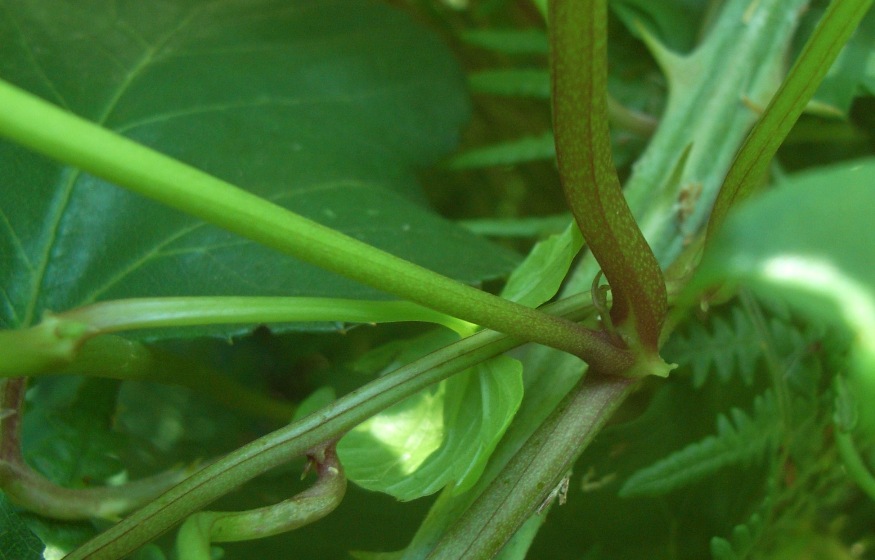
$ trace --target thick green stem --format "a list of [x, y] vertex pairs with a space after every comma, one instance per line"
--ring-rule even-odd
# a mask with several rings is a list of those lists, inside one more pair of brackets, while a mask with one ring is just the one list
[[623, 371], [629, 362], [627, 354], [609, 344], [598, 334], [573, 323], [486, 293], [443, 276], [330, 229], [201, 171], [123, 137], [57, 107], [5, 82], [0, 81], [0, 134], [34, 150], [262, 244], [365, 284], [476, 324], [573, 353], [607, 371]]
[[418, 321], [441, 324], [461, 334], [470, 334], [473, 325], [423, 306], [405, 301], [357, 300], [335, 298], [291, 297], [170, 297], [117, 300], [93, 304], [55, 315], [59, 319], [85, 324], [102, 334], [138, 329], [255, 323], [314, 322], [369, 323]]
[[[58, 369], [76, 360], [81, 346], [95, 336], [129, 330], [254, 323], [313, 322], [337, 322], [370, 323], [420, 321], [441, 324], [465, 336], [476, 330], [474, 325], [414, 303], [403, 301], [382, 301], [295, 297], [170, 297], [119, 300], [97, 303], [58, 314], [46, 314], [40, 323], [27, 329], [0, 330], [0, 352], [5, 358], [0, 367], [0, 377], [8, 377], [56, 373]], [[121, 356], [106, 356], [112, 364], [124, 360], [129, 352], [120, 347]]]
[[460, 560], [472, 558], [484, 559], [494, 557], [518, 529], [542, 506], [547, 505], [553, 491], [568, 473], [576, 459], [635, 386], [635, 380], [601, 375], [590, 372], [539, 427], [508, 464], [502, 472], [444, 535], [427, 558], [435, 560]]
[[724, 221], [729, 209], [750, 196], [760, 186], [772, 159], [805, 108], [841, 51], [871, 6], [873, 0], [833, 0], [822, 17], [787, 76], [744, 142], [730, 168], [721, 188], [712, 211], [708, 227], [709, 239]]
[[667, 297], [661, 269], [626, 203], [612, 160], [607, 99], [607, 0], [555, 0], [549, 4], [550, 17], [553, 93], [553, 124], [559, 173], [566, 198], [589, 248], [601, 267], [611, 287], [613, 299], [611, 318], [620, 331], [628, 325], [625, 333], [631, 346], [642, 346], [649, 354], [656, 354], [661, 330], [667, 307]]

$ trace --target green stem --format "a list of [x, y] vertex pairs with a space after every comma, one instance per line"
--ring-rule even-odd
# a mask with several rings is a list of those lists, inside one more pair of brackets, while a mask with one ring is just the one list
[[625, 199], [612, 160], [607, 99], [607, 0], [555, 0], [549, 4], [550, 17], [553, 93], [553, 124], [559, 173], [568, 203], [592, 254], [601, 267], [612, 291], [611, 319], [621, 333], [627, 324], [627, 341], [633, 348], [640, 345], [649, 354], [657, 354], [660, 333], [667, 309], [667, 297], [661, 269], [639, 228]]
[[748, 136], [736, 156], [719, 192], [712, 211], [708, 227], [708, 238], [724, 223], [728, 210], [750, 196], [760, 186], [772, 159], [805, 108], [841, 51], [854, 32], [872, 4], [872, 0], [833, 0], [822, 17], [787, 76]]
[[453, 526], [448, 529], [427, 558], [434, 560], [460, 560], [472, 558], [493, 558], [520, 527], [541, 507], [547, 505], [552, 491], [569, 472], [575, 460], [637, 384], [631, 379], [599, 375], [591, 371], [537, 429], [497, 477]]
[[289, 499], [274, 505], [241, 512], [204, 511], [192, 515], [182, 524], [177, 537], [177, 557], [181, 560], [210, 560], [210, 543], [243, 541], [263, 538], [294, 530], [321, 519], [333, 511], [341, 502], [346, 489], [346, 480], [335, 450], [332, 445], [316, 453], [309, 454], [311, 464], [315, 464], [319, 478], [313, 486]]
[[167, 297], [118, 300], [93, 304], [55, 315], [59, 319], [85, 324], [101, 334], [137, 329], [254, 323], [313, 322], [375, 323], [417, 321], [441, 324], [463, 335], [471, 333], [473, 325], [423, 306], [405, 301], [358, 300], [331, 298], [298, 297]]
[[[521, 341], [493, 331], [483, 331], [428, 355], [372, 382], [312, 414], [240, 448], [219, 461], [206, 467], [166, 493], [69, 554], [65, 560], [115, 560], [124, 556], [168, 530], [182, 519], [247, 481], [316, 447], [337, 439], [354, 426], [420, 390], [519, 345]], [[544, 311], [558, 314], [571, 321], [582, 320], [592, 312], [586, 293], [544, 307]]]
[[20, 444], [21, 421], [24, 410], [24, 394], [26, 387], [26, 378], [0, 379], [0, 409], [5, 413], [0, 425], [0, 488], [11, 501], [39, 515], [64, 520], [76, 520], [98, 518], [113, 520], [151, 500], [169, 488], [188, 477], [193, 472], [189, 469], [175, 469], [122, 485], [109, 487], [70, 489], [59, 486], [32, 469], [23, 459]]
[[[95, 336], [129, 330], [228, 324], [300, 322], [336, 322], [369, 323], [419, 321], [441, 324], [464, 336], [471, 334], [475, 329], [474, 325], [414, 303], [402, 301], [379, 301], [297, 297], [170, 297], [119, 300], [97, 303], [58, 314], [46, 314], [40, 323], [27, 329], [0, 330], [0, 352], [6, 358], [0, 366], [0, 377], [51, 374], [77, 359], [80, 347]], [[112, 363], [123, 359], [128, 352], [122, 349], [122, 355], [108, 358]]]
[[262, 244], [365, 284], [476, 324], [573, 353], [607, 371], [623, 371], [630, 360], [626, 353], [606, 343], [600, 335], [573, 323], [483, 292], [339, 233], [192, 167], [123, 137], [57, 107], [5, 82], [0, 81], [0, 134], [34, 150]]

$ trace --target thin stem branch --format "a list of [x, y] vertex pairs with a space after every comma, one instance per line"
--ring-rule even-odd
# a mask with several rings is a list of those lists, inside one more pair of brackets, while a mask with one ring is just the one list
[[[385, 376], [379, 378], [312, 414], [240, 448], [198, 472], [154, 501], [70, 553], [65, 560], [113, 560], [123, 557], [171, 528], [187, 516], [247, 481], [326, 442], [338, 439], [349, 429], [394, 404], [430, 385], [521, 344], [520, 340], [492, 331], [483, 331], [430, 354]], [[545, 307], [543, 311], [560, 315], [571, 321], [582, 320], [593, 312], [588, 294], [581, 294]]]

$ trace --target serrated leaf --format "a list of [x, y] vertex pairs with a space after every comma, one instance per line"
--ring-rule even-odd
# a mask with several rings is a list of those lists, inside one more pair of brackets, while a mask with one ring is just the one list
[[[754, 512], [744, 522], [733, 527], [731, 538], [713, 537], [710, 542], [711, 553], [714, 560], [742, 560], [749, 558], [764, 530], [764, 515], [768, 515], [772, 509], [774, 501], [769, 493]], [[774, 481], [769, 481], [771, 486]]]
[[572, 221], [561, 234], [555, 234], [536, 244], [524, 261], [511, 275], [501, 294], [503, 297], [531, 307], [537, 307], [556, 295], [574, 259], [583, 245], [583, 239], [576, 225]]
[[[450, 54], [438, 41], [399, 12], [373, 2], [305, 0], [175, 1], [151, 5], [94, 0], [74, 5], [41, 0], [15, 6], [0, 4], [0, 73], [4, 78], [80, 115], [346, 233], [462, 281], [473, 283], [509, 272], [515, 258], [422, 208], [422, 197], [412, 170], [440, 157], [453, 147], [468, 112], [463, 80]], [[62, 310], [98, 300], [137, 296], [190, 295], [320, 295], [342, 297], [379, 297], [377, 292], [241, 239], [6, 143], [0, 143], [0, 178], [5, 186], [0, 203], [0, 256], [7, 265], [0, 272], [0, 328], [33, 324], [45, 309]]]
[[621, 488], [620, 495], [624, 497], [662, 495], [681, 487], [695, 482], [729, 465], [746, 464], [760, 455], [773, 444], [778, 431], [778, 419], [772, 394], [768, 392], [755, 400], [753, 418], [738, 409], [732, 409], [729, 417], [721, 414], [717, 418], [716, 434], [688, 446], [649, 466], [634, 473]]
[[365, 488], [386, 493], [405, 501], [432, 494], [448, 485], [453, 485], [453, 493], [463, 492], [477, 481], [488, 459], [514, 415], [522, 398], [522, 366], [515, 360], [502, 356], [483, 363], [389, 409], [360, 425], [338, 443], [338, 453], [349, 479]]
[[864, 160], [789, 177], [776, 189], [738, 209], [709, 246], [690, 288], [690, 294], [719, 282], [743, 283], [764, 298], [787, 302], [799, 312], [815, 321], [841, 326], [853, 333], [851, 379], [861, 405], [861, 426], [875, 431], [875, 409], [866, 403], [875, 402], [875, 292], [875, 236], [871, 227], [872, 202], [875, 198], [875, 160]]
[[713, 372], [724, 383], [737, 375], [749, 386], [753, 380], [754, 367], [760, 356], [759, 337], [750, 321], [741, 309], [733, 307], [728, 319], [720, 315], [713, 315], [707, 324], [691, 322], [682, 330], [674, 334], [664, 351], [667, 358], [683, 366], [687, 365], [691, 368], [694, 386], [701, 387]]
[[42, 554], [44, 547], [40, 540], [30, 530], [3, 494], [0, 492], [0, 560], [43, 560]]

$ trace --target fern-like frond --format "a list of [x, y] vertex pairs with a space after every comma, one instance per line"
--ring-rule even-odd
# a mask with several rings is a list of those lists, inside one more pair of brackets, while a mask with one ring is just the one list
[[[682, 366], [689, 366], [692, 372], [694, 387], [701, 387], [713, 372], [724, 383], [738, 375], [748, 387], [752, 384], [756, 368], [768, 343], [773, 344], [773, 353], [779, 356], [798, 357], [811, 343], [822, 335], [817, 329], [804, 330], [793, 322], [790, 317], [771, 317], [767, 325], [767, 337], [759, 332], [753, 320], [741, 307], [733, 307], [728, 315], [713, 315], [707, 324], [691, 323], [675, 335], [666, 346], [664, 353], [668, 358]], [[789, 368], [794, 364], [783, 364]]]
[[622, 497], [663, 495], [680, 487], [693, 483], [729, 465], [749, 463], [775, 445], [779, 431], [779, 414], [771, 390], [754, 399], [753, 419], [740, 409], [733, 408], [728, 416], [720, 414], [717, 419], [717, 433], [690, 445], [637, 472], [630, 477], [620, 491]]
[[713, 537], [710, 542], [710, 549], [713, 560], [747, 560], [755, 548], [758, 541], [766, 530], [766, 519], [770, 517], [774, 502], [773, 495], [769, 492], [752, 514], [742, 523], [735, 526], [729, 538]]
[[458, 170], [517, 164], [526, 162], [546, 160], [552, 160], [555, 156], [555, 146], [552, 133], [548, 132], [540, 136], [532, 136], [492, 145], [467, 151], [460, 154], [451, 159], [448, 164], [449, 168]]
[[548, 69], [495, 69], [476, 72], [469, 75], [469, 84], [473, 92], [496, 95], [534, 98], [546, 100], [550, 98], [550, 78]]
[[673, 337], [665, 351], [666, 356], [682, 366], [688, 365], [692, 371], [694, 387], [701, 387], [712, 372], [716, 373], [719, 379], [725, 382], [738, 374], [748, 386], [752, 384], [754, 370], [762, 351], [762, 342], [752, 322], [740, 307], [733, 307], [728, 318], [720, 315], [713, 315], [707, 324], [691, 323]]
[[549, 44], [547, 36], [543, 30], [534, 29], [514, 30], [484, 29], [463, 32], [461, 36], [462, 40], [471, 45], [508, 55], [547, 55], [549, 51]]
[[755, 513], [748, 519], [746, 523], [735, 526], [729, 539], [725, 539], [721, 537], [713, 537], [710, 543], [711, 554], [714, 560], [743, 560], [747, 559], [754, 546], [756, 539], [762, 531], [763, 523], [761, 516]]

